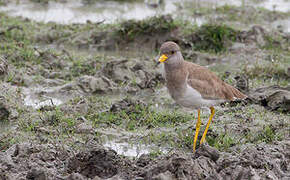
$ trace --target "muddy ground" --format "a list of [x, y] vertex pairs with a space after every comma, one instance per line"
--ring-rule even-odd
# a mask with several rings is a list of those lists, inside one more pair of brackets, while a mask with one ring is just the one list
[[[105, 23], [101, 21], [93, 22], [66, 24], [37, 22], [28, 18], [14, 17], [8, 12], [0, 12], [0, 179], [164, 179], [290, 179], [290, 50], [290, 35], [286, 28], [276, 26], [276, 22], [285, 21], [290, 17], [289, 11], [270, 10], [248, 5], [237, 6], [227, 5], [205, 7], [201, 5], [197, 6], [186, 6], [179, 4], [177, 10], [170, 14], [150, 17], [140, 20], [128, 20]], [[248, 95], [246, 100], [227, 103], [217, 107], [217, 111], [208, 133], [206, 145], [199, 147], [196, 153], [192, 152], [193, 139], [197, 115], [196, 110], [185, 109], [174, 103], [167, 93], [161, 65], [155, 65], [159, 47], [165, 40], [172, 40], [178, 43], [186, 60], [203, 65], [215, 72], [222, 79]], [[202, 112], [203, 129], [209, 116], [209, 111], [205, 108]], [[192, 20], [197, 18], [205, 20], [200, 26]], [[9, 1], [0, 1], [4, 10]], [[157, 3], [156, 6], [168, 7]]]

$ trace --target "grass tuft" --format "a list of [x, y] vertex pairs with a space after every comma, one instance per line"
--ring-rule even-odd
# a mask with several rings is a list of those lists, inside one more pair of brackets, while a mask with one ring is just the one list
[[140, 36], [148, 35], [149, 36], [158, 34], [167, 33], [171, 31], [176, 28], [177, 28], [177, 26], [174, 22], [171, 16], [167, 15], [165, 16], [159, 16], [146, 19], [140, 21], [132, 20], [126, 21], [120, 24], [120, 26], [118, 30], [117, 28], [116, 34], [122, 38], [123, 38], [128, 41], [131, 41], [135, 39], [135, 37]]
[[202, 25], [195, 33], [196, 38], [194, 46], [194, 49], [198, 50], [213, 51], [216, 53], [221, 52], [226, 50], [226, 42], [229, 41], [236, 41], [237, 36], [238, 32], [230, 27], [225, 25], [224, 25], [205, 24], [207, 25]]

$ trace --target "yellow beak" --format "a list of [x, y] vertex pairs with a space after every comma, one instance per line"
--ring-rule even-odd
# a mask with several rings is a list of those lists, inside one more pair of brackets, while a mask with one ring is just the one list
[[169, 58], [164, 54], [162, 54], [159, 59], [159, 62], [163, 63], [164, 62]]

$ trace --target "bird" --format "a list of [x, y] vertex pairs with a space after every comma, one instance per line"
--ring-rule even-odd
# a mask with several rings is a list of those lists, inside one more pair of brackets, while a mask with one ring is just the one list
[[206, 135], [212, 120], [215, 113], [215, 109], [214, 107], [222, 103], [233, 101], [237, 99], [245, 99], [247, 96], [238, 90], [234, 87], [228, 84], [223, 81], [214, 73], [205, 67], [188, 61], [185, 61], [183, 57], [179, 45], [172, 41], [167, 41], [162, 44], [160, 48], [160, 56], [158, 60], [158, 64], [164, 63], [165, 77], [167, 89], [170, 95], [176, 103], [184, 107], [188, 108], [197, 109], [198, 114], [198, 118], [196, 123], [196, 127], [195, 134], [193, 141], [193, 153], [196, 149], [196, 145], [201, 124], [200, 115], [200, 110], [203, 108], [209, 108], [211, 113], [202, 137], [199, 144], [203, 144], [205, 141]]

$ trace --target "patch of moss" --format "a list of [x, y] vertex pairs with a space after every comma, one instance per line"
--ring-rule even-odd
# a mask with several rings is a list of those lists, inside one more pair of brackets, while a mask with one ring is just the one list
[[228, 26], [224, 25], [209, 24], [205, 24], [200, 27], [194, 34], [194, 49], [198, 50], [211, 51], [218, 53], [226, 50], [226, 42], [229, 41], [236, 41], [238, 33], [238, 31]]

